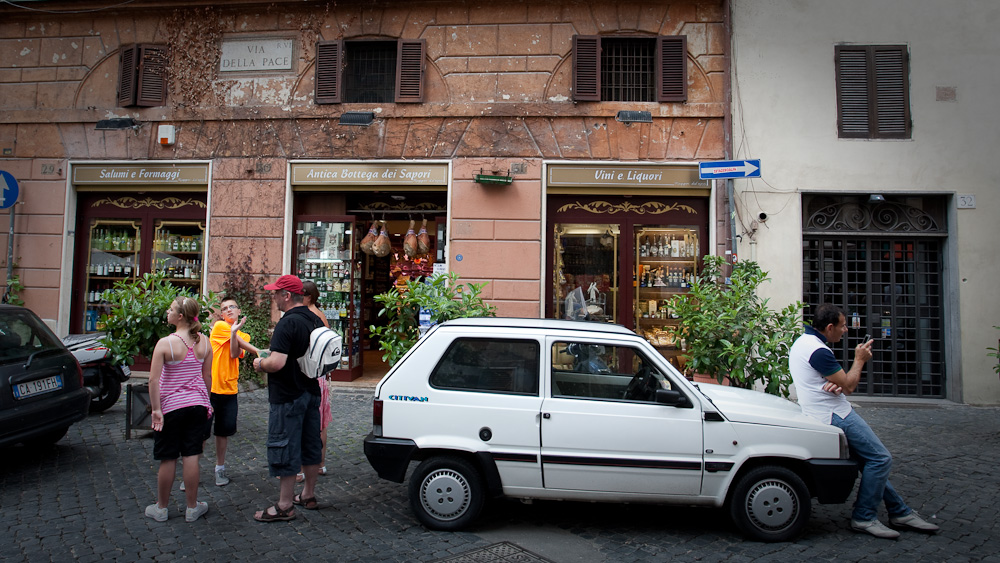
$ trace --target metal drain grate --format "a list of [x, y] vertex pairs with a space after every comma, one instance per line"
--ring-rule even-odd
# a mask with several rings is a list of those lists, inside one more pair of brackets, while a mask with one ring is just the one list
[[510, 542], [501, 542], [447, 558], [436, 560], [437, 563], [492, 563], [496, 562], [503, 563], [509, 562], [526, 563], [553, 563], [549, 560], [541, 557]]

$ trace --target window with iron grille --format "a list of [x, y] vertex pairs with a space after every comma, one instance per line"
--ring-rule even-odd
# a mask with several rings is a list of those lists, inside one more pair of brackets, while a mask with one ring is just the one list
[[852, 45], [835, 46], [836, 84], [837, 91], [838, 133], [840, 138], [890, 139], [911, 139], [911, 120], [908, 97], [908, 53], [905, 45], [880, 45], [874, 46]]
[[423, 102], [423, 63], [426, 47], [425, 40], [400, 40], [321, 41], [317, 44], [316, 67], [316, 85], [315, 104], [343, 103], [384, 103]]
[[165, 106], [167, 94], [167, 45], [136, 44], [122, 47], [120, 51], [117, 100], [119, 106], [124, 107], [138, 106], [143, 107]]
[[573, 99], [579, 101], [683, 102], [687, 100], [686, 36], [629, 37], [573, 36]]

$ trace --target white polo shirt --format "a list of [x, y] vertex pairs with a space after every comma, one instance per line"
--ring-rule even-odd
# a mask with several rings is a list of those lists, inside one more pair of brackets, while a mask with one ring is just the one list
[[805, 414], [827, 424], [831, 422], [832, 414], [835, 413], [843, 419], [853, 410], [845, 394], [836, 394], [823, 390], [823, 386], [827, 381], [828, 376], [835, 374], [843, 369], [837, 361], [835, 356], [827, 344], [824, 336], [807, 324], [804, 334], [795, 341], [789, 352], [789, 365], [799, 404]]

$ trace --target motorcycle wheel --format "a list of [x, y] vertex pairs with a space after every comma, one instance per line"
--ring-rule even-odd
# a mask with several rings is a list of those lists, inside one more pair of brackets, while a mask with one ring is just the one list
[[99, 413], [108, 409], [116, 403], [121, 394], [121, 383], [105, 373], [101, 375], [101, 390], [99, 394], [92, 397], [89, 409], [89, 413]]

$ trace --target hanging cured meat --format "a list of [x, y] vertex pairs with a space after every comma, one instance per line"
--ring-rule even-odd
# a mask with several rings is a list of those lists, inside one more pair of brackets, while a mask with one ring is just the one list
[[373, 221], [371, 226], [367, 234], [360, 242], [360, 247], [362, 252], [369, 255], [373, 254], [372, 247], [378, 236], [378, 221]]
[[427, 229], [427, 220], [423, 219], [421, 227], [417, 235], [417, 253], [422, 255], [430, 253], [430, 238]]
[[415, 225], [415, 221], [411, 219], [406, 236], [404, 237], [403, 246], [404, 253], [408, 258], [412, 258], [416, 257], [418, 253], [417, 250], [418, 243], [416, 234], [414, 229]]
[[385, 222], [383, 221], [379, 235], [374, 242], [372, 246], [372, 251], [375, 256], [380, 257], [386, 257], [391, 251], [391, 242], [387, 231]]

